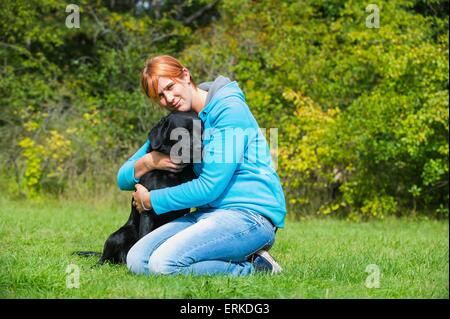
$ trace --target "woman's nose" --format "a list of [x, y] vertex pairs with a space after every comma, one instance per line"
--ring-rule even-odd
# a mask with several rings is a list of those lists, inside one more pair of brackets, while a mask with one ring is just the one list
[[174, 97], [172, 93], [168, 92], [166, 93], [165, 94], [166, 100], [168, 104], [172, 104], [174, 99]]

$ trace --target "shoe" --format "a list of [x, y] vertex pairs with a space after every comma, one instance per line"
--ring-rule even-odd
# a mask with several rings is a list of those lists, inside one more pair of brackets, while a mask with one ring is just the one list
[[255, 272], [269, 272], [272, 274], [280, 273], [282, 270], [281, 266], [277, 263], [273, 257], [265, 250], [259, 250], [254, 254], [252, 262], [255, 270]]

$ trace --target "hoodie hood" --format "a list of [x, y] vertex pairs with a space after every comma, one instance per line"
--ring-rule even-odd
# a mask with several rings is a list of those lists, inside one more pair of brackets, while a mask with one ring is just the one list
[[209, 105], [208, 104], [216, 93], [218, 91], [223, 87], [232, 82], [231, 81], [228, 77], [226, 77], [219, 75], [214, 81], [210, 82], [204, 82], [198, 85], [199, 88], [203, 90], [208, 91], [208, 94], [205, 103], [205, 105]]

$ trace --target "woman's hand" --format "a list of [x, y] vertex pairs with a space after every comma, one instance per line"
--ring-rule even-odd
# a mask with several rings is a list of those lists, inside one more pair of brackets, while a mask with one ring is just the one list
[[154, 169], [165, 170], [176, 173], [183, 171], [181, 170], [188, 164], [178, 164], [171, 161], [170, 156], [157, 151], [153, 151], [144, 156], [144, 163], [148, 170]]
[[136, 161], [134, 166], [135, 170], [134, 178], [139, 178], [145, 174], [155, 169], [169, 171], [175, 173], [181, 172], [182, 170], [187, 164], [176, 164], [171, 161], [170, 156], [157, 151], [153, 151], [146, 154]]
[[139, 213], [141, 213], [144, 211], [150, 210], [152, 208], [150, 199], [149, 192], [144, 186], [140, 184], [136, 184], [135, 186], [136, 190], [137, 191], [132, 193], [133, 199], [133, 205], [135, 206]]

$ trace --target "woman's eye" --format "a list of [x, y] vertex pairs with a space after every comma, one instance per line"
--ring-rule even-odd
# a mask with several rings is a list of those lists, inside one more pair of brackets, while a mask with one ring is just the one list
[[[169, 84], [164, 90], [166, 91], [170, 91], [173, 88], [174, 84], [175, 83], [173, 83]], [[165, 96], [163, 92], [159, 94], [159, 100], [161, 101], [165, 99]]]

